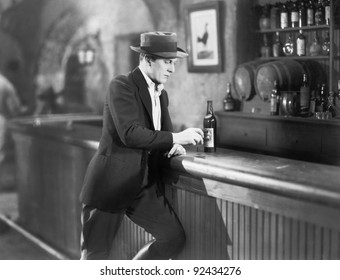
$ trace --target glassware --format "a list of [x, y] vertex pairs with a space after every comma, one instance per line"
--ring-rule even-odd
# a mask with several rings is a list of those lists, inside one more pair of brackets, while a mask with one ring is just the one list
[[309, 54], [312, 56], [318, 56], [322, 54], [322, 50], [321, 45], [319, 42], [318, 35], [317, 37], [317, 33], [315, 30], [314, 35], [314, 37], [312, 42], [309, 48]]
[[229, 83], [227, 83], [226, 96], [224, 100], [223, 99], [224, 106], [224, 110], [227, 111], [234, 111], [235, 107], [235, 102], [231, 94], [231, 84]]
[[326, 35], [326, 37], [324, 39], [322, 43], [322, 54], [325, 55], [329, 55], [330, 53], [330, 42], [329, 33], [327, 30]]
[[276, 32], [274, 44], [273, 42], [273, 56], [275, 57], [279, 57], [283, 55], [282, 52], [282, 44], [280, 40], [279, 32]]
[[284, 45], [283, 48], [283, 52], [286, 56], [290, 56], [294, 55], [294, 44], [292, 38], [292, 34], [290, 33], [287, 40]]

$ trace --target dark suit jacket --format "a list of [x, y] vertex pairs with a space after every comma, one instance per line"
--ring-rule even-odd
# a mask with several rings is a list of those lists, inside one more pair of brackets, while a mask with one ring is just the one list
[[122, 75], [115, 77], [111, 82], [104, 107], [103, 124], [102, 134], [98, 150], [88, 166], [80, 196], [81, 202], [101, 210], [111, 212], [119, 212], [127, 208], [140, 190], [147, 169], [148, 157], [153, 152], [169, 150], [172, 146], [172, 125], [168, 110], [168, 96], [164, 89], [160, 97], [161, 111], [161, 131], [155, 131], [152, 119], [152, 106], [147, 84], [138, 66], [126, 76]]

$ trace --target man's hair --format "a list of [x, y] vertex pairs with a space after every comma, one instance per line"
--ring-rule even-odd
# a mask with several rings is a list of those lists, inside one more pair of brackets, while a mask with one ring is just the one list
[[149, 60], [154, 61], [161, 58], [159, 57], [151, 54], [141, 53], [140, 52], [139, 59], [141, 61], [145, 58], [146, 60], [151, 59]]

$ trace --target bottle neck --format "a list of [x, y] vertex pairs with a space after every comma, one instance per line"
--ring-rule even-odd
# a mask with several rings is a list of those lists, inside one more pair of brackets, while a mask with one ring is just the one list
[[212, 115], [213, 113], [213, 108], [212, 103], [213, 102], [209, 101], [207, 103], [207, 115]]
[[227, 95], [231, 95], [231, 87], [229, 83], [227, 84], [226, 93]]

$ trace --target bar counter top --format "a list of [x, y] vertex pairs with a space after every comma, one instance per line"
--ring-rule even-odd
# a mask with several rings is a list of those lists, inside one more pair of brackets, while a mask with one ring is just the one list
[[[166, 162], [166, 166], [197, 177], [205, 178], [251, 189], [256, 189], [266, 192], [318, 203], [336, 207], [340, 207], [340, 167], [295, 160], [284, 158], [226, 149], [217, 149], [216, 153], [205, 153], [197, 151], [203, 148], [188, 148], [186, 156], [175, 157]], [[220, 198], [224, 199], [224, 189], [206, 189], [206, 191]]]
[[[202, 146], [196, 147], [187, 147], [187, 155], [164, 160], [164, 167], [176, 170], [197, 177], [204, 178], [262, 191], [313, 202], [340, 207], [340, 167], [265, 155], [228, 149], [219, 149], [214, 153], [204, 153]], [[98, 146], [101, 133], [101, 116], [78, 115], [54, 117], [40, 117], [17, 119], [11, 123], [11, 129], [25, 133], [38, 135], [74, 145], [95, 150]], [[224, 189], [211, 189], [206, 191], [215, 197], [224, 198]]]

